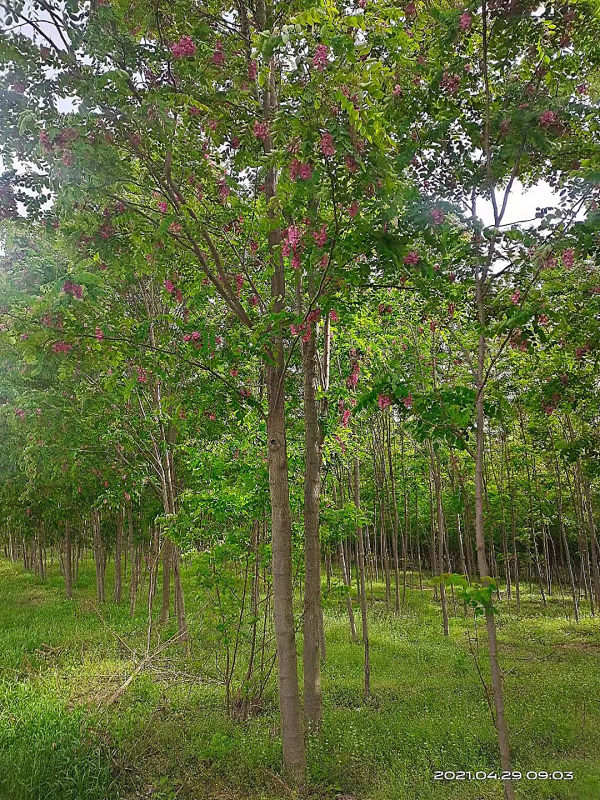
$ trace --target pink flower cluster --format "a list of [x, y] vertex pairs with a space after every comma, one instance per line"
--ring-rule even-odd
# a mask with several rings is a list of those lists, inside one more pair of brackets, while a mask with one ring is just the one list
[[327, 232], [326, 225], [323, 225], [319, 230], [313, 231], [312, 235], [316, 245], [319, 247], [323, 247], [326, 245], [328, 238]]
[[563, 265], [567, 268], [572, 268], [574, 265], [575, 254], [574, 249], [570, 248], [562, 252], [562, 261]]
[[464, 31], [469, 30], [472, 24], [472, 18], [470, 12], [464, 12], [459, 19], [459, 23], [460, 29]]
[[72, 349], [74, 346], [64, 341], [58, 341], [53, 344], [52, 349], [52, 353], [69, 353]]
[[222, 44], [220, 40], [216, 40], [215, 49], [212, 56], [212, 60], [214, 64], [220, 68], [225, 65], [225, 55], [223, 51]]
[[177, 288], [173, 280], [167, 278], [164, 282], [164, 286], [167, 292], [174, 297], [177, 303], [183, 303], [183, 296], [181, 290]]
[[431, 215], [433, 222], [437, 225], [442, 225], [445, 220], [445, 216], [444, 212], [440, 209], [435, 208], [431, 211]]
[[379, 394], [378, 397], [378, 406], [382, 411], [391, 406], [391, 399], [389, 395], [385, 395]]
[[408, 266], [414, 266], [419, 263], [420, 259], [418, 252], [413, 250], [414, 251], [409, 251], [403, 260], [404, 264]]
[[325, 44], [320, 44], [316, 47], [314, 56], [312, 60], [312, 66], [319, 71], [323, 71], [327, 67], [329, 63], [328, 58], [329, 49]]
[[302, 245], [302, 240], [303, 234], [300, 228], [296, 226], [289, 226], [284, 233], [284, 239], [282, 247], [282, 254], [286, 257], [291, 255], [291, 266], [295, 269], [299, 269], [301, 265], [300, 256]]
[[554, 125], [558, 122], [558, 118], [555, 112], [550, 110], [546, 110], [540, 114], [539, 119], [540, 125], [543, 127], [548, 128]]
[[256, 80], [258, 69], [258, 65], [256, 60], [250, 60], [248, 67], [248, 78], [252, 83]]
[[83, 287], [68, 280], [63, 285], [62, 289], [64, 293], [72, 296], [77, 299], [83, 299]]
[[291, 163], [290, 168], [290, 179], [295, 182], [299, 178], [303, 180], [309, 180], [312, 174], [312, 168], [310, 164], [301, 162], [296, 158], [294, 158]]
[[446, 94], [453, 95], [457, 92], [460, 84], [460, 77], [457, 75], [444, 72], [442, 78], [440, 82], [440, 87]]
[[335, 146], [334, 140], [329, 132], [325, 132], [322, 136], [320, 142], [320, 148], [323, 155], [327, 157], [333, 157], [336, 151]]
[[352, 361], [352, 370], [350, 374], [346, 380], [346, 384], [348, 388], [352, 389], [356, 388], [358, 382], [360, 370], [360, 366], [357, 360]]
[[253, 133], [256, 138], [264, 142], [269, 135], [269, 128], [268, 123], [259, 120], [255, 120], [253, 127]]
[[170, 50], [174, 58], [178, 59], [181, 58], [194, 56], [196, 53], [196, 45], [189, 35], [183, 35], [178, 41], [171, 44]]

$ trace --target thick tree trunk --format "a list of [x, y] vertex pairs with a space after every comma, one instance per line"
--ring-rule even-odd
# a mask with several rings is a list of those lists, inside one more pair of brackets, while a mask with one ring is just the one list
[[322, 703], [320, 665], [321, 661], [321, 634], [322, 612], [321, 583], [321, 561], [319, 531], [320, 479], [322, 437], [318, 417], [316, 394], [316, 335], [313, 329], [308, 340], [303, 343], [304, 416], [305, 422], [305, 478], [304, 482], [305, 582], [303, 630], [304, 701], [306, 722], [315, 732], [320, 729], [322, 721]]

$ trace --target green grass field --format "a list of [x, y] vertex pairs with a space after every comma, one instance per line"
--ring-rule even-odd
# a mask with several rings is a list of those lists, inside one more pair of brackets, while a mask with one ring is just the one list
[[[103, 623], [92, 607], [95, 586], [92, 565], [83, 564], [72, 601], [64, 600], [62, 580], [54, 568], [45, 582], [23, 571], [20, 566], [1, 561], [0, 576], [0, 800], [101, 800], [151, 798], [155, 800], [277, 800], [295, 796], [278, 773], [281, 756], [273, 681], [260, 714], [241, 724], [225, 716], [222, 686], [197, 681], [201, 660], [210, 658], [200, 615], [193, 621], [193, 656], [186, 660], [174, 647], [165, 652], [164, 665], [139, 673], [119, 701], [107, 709], [104, 701], [134, 670], [129, 649], [143, 648], [147, 616], [142, 602], [133, 621], [126, 606], [109, 603], [102, 609]], [[366, 706], [362, 701], [362, 646], [352, 643], [339, 597], [326, 602], [327, 659], [323, 679], [325, 707], [323, 733], [309, 742], [309, 785], [304, 796], [330, 800], [339, 796], [370, 800], [485, 800], [503, 796], [499, 780], [434, 782], [434, 770], [498, 771], [495, 731], [466, 635], [473, 637], [473, 621], [460, 613], [451, 620], [450, 638], [444, 641], [439, 614], [429, 590], [411, 590], [401, 615], [388, 612], [383, 602], [375, 602], [371, 614], [372, 699]], [[516, 784], [518, 797], [551, 800], [595, 800], [600, 797], [600, 624], [586, 616], [578, 626], [566, 616], [569, 606], [556, 599], [544, 610], [536, 598], [525, 598], [519, 618], [507, 615], [502, 605], [498, 619], [501, 663], [506, 673], [506, 696], [515, 770], [574, 772], [574, 780], [522, 780]], [[200, 603], [191, 567], [185, 574], [189, 616]], [[484, 632], [478, 632], [482, 675], [487, 676]], [[169, 626], [159, 634], [165, 639], [175, 629]]]

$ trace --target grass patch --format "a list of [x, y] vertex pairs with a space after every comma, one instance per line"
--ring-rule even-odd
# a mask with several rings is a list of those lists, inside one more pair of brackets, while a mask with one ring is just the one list
[[[262, 712], [242, 725], [225, 717], [222, 686], [201, 680], [199, 666], [212, 658], [200, 617], [193, 624], [193, 657], [187, 661], [178, 650], [170, 650], [161, 670], [140, 673], [116, 706], [106, 710], [101, 701], [127, 677], [133, 665], [127, 646], [141, 653], [145, 637], [145, 609], [143, 596], [135, 619], [130, 619], [127, 606], [105, 605], [102, 622], [92, 608], [94, 585], [92, 564], [83, 563], [73, 602], [62, 598], [62, 581], [53, 570], [45, 582], [23, 572], [19, 566], [0, 562], [0, 590], [5, 600], [0, 610], [0, 797], [4, 800], [139, 800], [279, 800], [291, 796], [280, 775], [281, 749], [274, 682], [268, 689]], [[443, 638], [439, 611], [430, 591], [410, 590], [400, 615], [389, 612], [381, 600], [382, 587], [374, 586], [376, 601], [370, 615], [373, 698], [365, 705], [362, 696], [362, 646], [351, 642], [342, 599], [331, 597], [325, 603], [327, 659], [323, 672], [324, 732], [308, 742], [309, 787], [305, 796], [327, 800], [343, 794], [362, 800], [484, 800], [503, 796], [497, 781], [434, 782], [433, 770], [499, 770], [495, 733], [466, 637], [477, 638], [482, 675], [488, 676], [484, 629], [474, 630], [472, 620], [464, 618], [460, 606], [451, 621], [449, 639]], [[524, 595], [520, 617], [506, 614], [502, 604], [498, 631], [515, 770], [574, 771], [574, 781], [523, 780], [517, 784], [517, 797], [535, 800], [586, 800], [600, 796], [600, 664], [600, 626], [587, 617], [577, 626], [568, 616], [568, 605], [557, 601], [542, 610], [537, 599]], [[190, 615], [203, 604], [189, 569], [184, 574]], [[155, 633], [167, 638], [172, 626]]]

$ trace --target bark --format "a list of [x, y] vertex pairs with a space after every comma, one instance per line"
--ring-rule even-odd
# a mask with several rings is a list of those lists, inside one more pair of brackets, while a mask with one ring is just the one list
[[321, 662], [321, 631], [322, 615], [321, 580], [321, 561], [319, 531], [319, 518], [321, 482], [320, 478], [322, 437], [318, 416], [316, 393], [316, 336], [313, 330], [308, 341], [304, 342], [302, 355], [304, 388], [305, 446], [304, 515], [305, 586], [303, 632], [304, 701], [306, 721], [309, 727], [318, 732], [322, 723], [322, 703], [320, 666]]
[[165, 537], [162, 550], [162, 586], [161, 609], [159, 620], [160, 624], [165, 624], [169, 620], [170, 607], [171, 585], [171, 553], [172, 545], [169, 539]]
[[[476, 430], [475, 497], [475, 530], [479, 573], [482, 581], [490, 576], [486, 553], [484, 530], [484, 450], [485, 446], [484, 421], [484, 398], [485, 380], [484, 376], [486, 347], [485, 337], [482, 333], [479, 338], [477, 361]], [[502, 675], [499, 667], [495, 618], [493, 611], [488, 608], [485, 613], [493, 699], [495, 710], [495, 722], [502, 770], [511, 771], [511, 759], [504, 703]], [[481, 283], [479, 280], [477, 287], [480, 322], [485, 324]], [[514, 786], [510, 781], [504, 781], [504, 791], [506, 800], [515, 800]]]
[[117, 522], [115, 549], [115, 571], [114, 594], [114, 600], [117, 605], [121, 602], [122, 594], [122, 558], [123, 526], [123, 513], [121, 510], [118, 515]]
[[[366, 595], [365, 574], [363, 530], [361, 526], [357, 526], [356, 531], [358, 547], [358, 567], [360, 582], [360, 601], [362, 625], [362, 635], [364, 651], [364, 697], [367, 701], [370, 696], [370, 657], [368, 627]], [[357, 509], [360, 509], [360, 467], [358, 455], [354, 458], [354, 503]]]
[[64, 556], [65, 593], [68, 599], [73, 598], [72, 575], [72, 554], [71, 531], [71, 526], [68, 520], [65, 523]]

